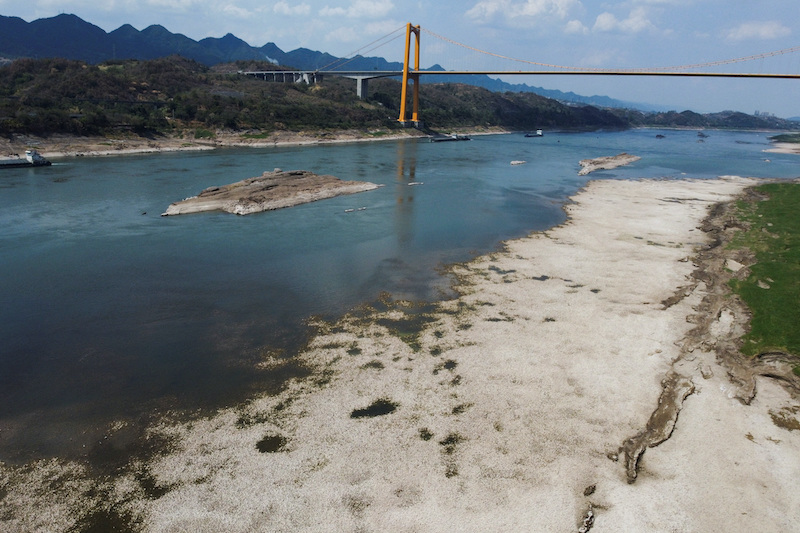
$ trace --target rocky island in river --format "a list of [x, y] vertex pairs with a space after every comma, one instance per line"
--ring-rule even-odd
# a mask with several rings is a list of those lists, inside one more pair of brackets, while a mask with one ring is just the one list
[[380, 186], [370, 182], [352, 181], [345, 181], [330, 175], [320, 175], [304, 170], [283, 171], [278, 168], [271, 172], [265, 172], [260, 176], [247, 179], [227, 185], [210, 187], [202, 191], [196, 196], [170, 204], [162, 216], [167, 216], [218, 210], [241, 215], [283, 208], [333, 197], [375, 189]]

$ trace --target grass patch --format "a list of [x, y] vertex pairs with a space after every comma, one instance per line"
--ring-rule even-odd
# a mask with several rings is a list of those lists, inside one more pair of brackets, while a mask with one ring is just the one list
[[387, 328], [391, 334], [397, 337], [410, 347], [413, 352], [419, 352], [422, 348], [420, 337], [425, 328], [436, 321], [436, 317], [429, 312], [428, 306], [420, 309], [415, 308], [411, 309], [406, 309], [402, 317], [396, 318], [381, 317], [376, 321], [379, 325]]
[[247, 133], [240, 135], [244, 139], [250, 139], [255, 140], [271, 138], [272, 134], [271, 132], [263, 132], [258, 134]]
[[793, 409], [783, 409], [779, 412], [769, 411], [772, 420], [775, 425], [789, 431], [800, 430], [800, 421], [794, 416], [797, 411], [797, 408]]
[[436, 365], [433, 371], [433, 375], [437, 375], [443, 370], [447, 370], [451, 371], [455, 369], [458, 365], [456, 361], [449, 359]]
[[786, 133], [784, 134], [780, 134], [772, 136], [768, 139], [775, 142], [794, 143], [800, 143], [800, 133]]
[[270, 415], [267, 413], [257, 412], [259, 413], [246, 413], [241, 413], [236, 422], [236, 426], [238, 429], [242, 429], [250, 427], [254, 425], [266, 423], [270, 420]]
[[361, 409], [356, 409], [352, 411], [350, 417], [354, 419], [359, 418], [375, 417], [389, 414], [395, 411], [398, 405], [385, 398], [382, 398], [375, 401], [368, 407]]
[[256, 443], [257, 450], [262, 453], [274, 453], [284, 451], [287, 441], [284, 436], [273, 434], [267, 434]]
[[216, 137], [215, 133], [209, 130], [205, 129], [197, 128], [194, 133], [194, 139], [212, 139]]
[[455, 432], [451, 432], [442, 440], [438, 442], [443, 448], [443, 453], [447, 455], [453, 455], [456, 451], [457, 446], [465, 439], [459, 434]]
[[160, 498], [167, 494], [172, 488], [168, 486], [160, 485], [155, 477], [148, 470], [136, 472], [135, 477], [148, 499], [155, 500]]
[[463, 403], [465, 404], [460, 404], [456, 406], [452, 409], [452, 413], [453, 415], [457, 415], [462, 414], [474, 404], [471, 403]]
[[139, 530], [138, 524], [125, 512], [119, 512], [113, 507], [106, 509], [95, 509], [83, 517], [70, 531], [74, 531], [82, 533], [105, 533], [109, 532], [128, 533], [134, 533]]
[[348, 347], [347, 353], [352, 356], [359, 355], [362, 353], [362, 350], [354, 341], [349, 348]]
[[737, 217], [749, 226], [734, 237], [728, 248], [746, 248], [754, 253], [756, 263], [750, 267], [749, 277], [743, 280], [731, 280], [730, 285], [734, 292], [740, 296], [752, 312], [751, 329], [743, 338], [742, 352], [750, 356], [775, 351], [800, 354], [800, 291], [800, 203], [800, 184], [790, 183], [773, 183], [756, 187], [756, 191], [766, 196], [766, 200], [740, 201], [737, 205]]

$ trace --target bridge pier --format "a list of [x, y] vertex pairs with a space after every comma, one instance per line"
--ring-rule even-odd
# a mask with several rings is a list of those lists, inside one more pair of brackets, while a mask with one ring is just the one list
[[359, 100], [368, 98], [368, 81], [373, 78], [394, 77], [402, 76], [403, 71], [239, 71], [239, 74], [256, 77], [265, 81], [278, 82], [290, 82], [311, 84], [322, 82], [325, 75], [329, 75], [345, 77], [356, 81], [356, 89]]
[[367, 98], [368, 92], [368, 85], [369, 77], [355, 77], [356, 82], [357, 86], [356, 85], [357, 94], [358, 98], [363, 100]]

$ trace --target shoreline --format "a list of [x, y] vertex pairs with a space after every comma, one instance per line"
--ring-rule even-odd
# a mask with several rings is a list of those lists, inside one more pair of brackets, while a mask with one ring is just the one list
[[[22, 154], [27, 149], [35, 149], [47, 158], [93, 157], [212, 150], [220, 148], [264, 148], [282, 146], [303, 146], [365, 142], [372, 142], [426, 138], [426, 134], [411, 127], [398, 131], [380, 130], [369, 132], [350, 130], [330, 132], [297, 132], [277, 131], [264, 138], [245, 138], [244, 134], [225, 131], [218, 132], [213, 140], [199, 139], [187, 139], [167, 136], [152, 138], [130, 136], [114, 138], [98, 137], [85, 137], [58, 134], [47, 137], [40, 137], [15, 134], [11, 140], [4, 138], [0, 139], [0, 155]], [[764, 149], [766, 153], [800, 154], [800, 144], [771, 142], [772, 148]], [[502, 129], [454, 129], [453, 132], [474, 136], [521, 133]], [[705, 130], [698, 128], [641, 127], [636, 129], [675, 130]]]
[[[332, 324], [323, 323], [300, 358], [316, 370], [310, 378], [294, 381], [278, 396], [262, 397], [189, 423], [162, 421], [149, 436], [171, 445], [109, 480], [95, 481], [80, 463], [47, 463], [16, 469], [0, 465], [0, 477], [14, 480], [0, 506], [10, 506], [23, 530], [43, 515], [68, 529], [84, 509], [108, 509], [140, 522], [144, 531], [187, 529], [198, 531], [306, 530], [445, 531], [575, 531], [589, 519], [595, 531], [725, 531], [790, 530], [796, 522], [800, 496], [793, 490], [800, 470], [800, 435], [776, 424], [776, 415], [797, 416], [800, 403], [774, 380], [754, 375], [758, 392], [746, 406], [719, 353], [736, 334], [742, 315], [729, 305], [706, 309], [714, 285], [695, 278], [709, 266], [701, 253], [713, 241], [709, 228], [701, 229], [713, 207], [733, 200], [757, 180], [726, 177], [715, 180], [590, 181], [565, 208], [569, 219], [558, 227], [504, 243], [504, 249], [452, 267], [458, 296], [422, 313], [407, 301], [348, 316]], [[55, 496], [52, 479], [63, 479], [65, 491]], [[265, 355], [262, 368], [278, 363]], [[52, 488], [37, 492], [37, 482]]]
[[773, 144], [773, 148], [767, 149], [763, 151], [769, 153], [774, 153], [793, 154], [800, 155], [800, 144], [796, 143], [784, 143], [778, 142]]
[[279, 146], [299, 146], [383, 141], [424, 137], [418, 130], [408, 129], [400, 133], [384, 134], [377, 132], [338, 131], [333, 133], [275, 132], [266, 138], [247, 138], [238, 133], [219, 132], [213, 140], [201, 139], [187, 139], [167, 136], [154, 138], [136, 137], [121, 137], [113, 139], [104, 137], [83, 137], [67, 135], [53, 135], [45, 138], [32, 136], [16, 135], [14, 140], [0, 139], [0, 154], [23, 153], [25, 149], [34, 148], [47, 158], [90, 157], [212, 150], [220, 148], [263, 148]]

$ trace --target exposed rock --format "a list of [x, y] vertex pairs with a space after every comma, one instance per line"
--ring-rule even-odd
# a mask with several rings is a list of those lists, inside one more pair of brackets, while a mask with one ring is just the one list
[[579, 162], [583, 168], [577, 173], [580, 175], [586, 175], [596, 170], [605, 169], [611, 169], [630, 164], [641, 159], [640, 157], [628, 154], [623, 152], [615, 156], [608, 156], [591, 159], [584, 159]]
[[620, 456], [624, 454], [628, 483], [634, 483], [638, 474], [638, 462], [647, 447], [655, 447], [669, 439], [675, 426], [684, 401], [687, 397], [695, 391], [695, 387], [690, 378], [672, 372], [662, 382], [662, 391], [658, 401], [658, 405], [651, 415], [644, 429], [634, 436], [626, 439], [619, 451]]
[[207, 188], [198, 195], [169, 205], [163, 216], [175, 215], [219, 210], [242, 215], [283, 208], [337, 196], [370, 190], [380, 187], [374, 183], [355, 181], [344, 181], [330, 175], [318, 175], [305, 170], [285, 171], [277, 170], [270, 172], [265, 172], [260, 176], [247, 179], [227, 185]]

